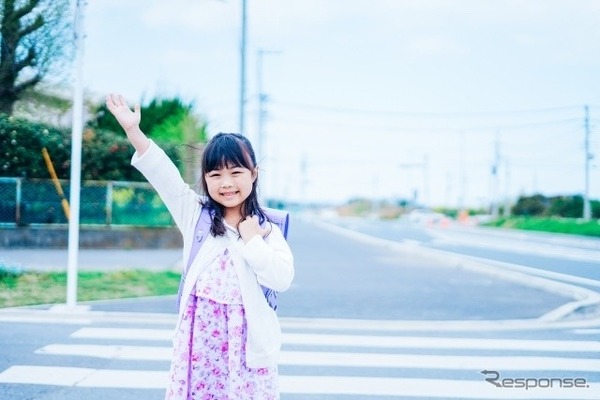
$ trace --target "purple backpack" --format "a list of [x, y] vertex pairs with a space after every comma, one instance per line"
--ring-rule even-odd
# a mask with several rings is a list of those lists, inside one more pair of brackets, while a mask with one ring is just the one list
[[[187, 265], [181, 276], [177, 300], [177, 307], [179, 310], [182, 295], [182, 291], [187, 273], [191, 265], [201, 246], [210, 234], [211, 221], [211, 215], [208, 207], [203, 207], [195, 227], [195, 233]], [[262, 208], [263, 211], [270, 222], [278, 226], [287, 240], [287, 234], [289, 222], [289, 213], [284, 210], [269, 208]], [[263, 293], [269, 305], [273, 310], [277, 310], [277, 292], [271, 289], [261, 285]], [[268, 221], [261, 221], [262, 224]]]

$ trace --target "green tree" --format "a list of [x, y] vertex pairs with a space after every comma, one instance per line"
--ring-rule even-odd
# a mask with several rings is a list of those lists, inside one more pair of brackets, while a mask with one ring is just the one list
[[[184, 180], [191, 184], [195, 184], [197, 179], [195, 173], [198, 167], [199, 157], [199, 149], [202, 143], [206, 142], [207, 134], [207, 124], [193, 112], [193, 103], [186, 103], [178, 97], [172, 98], [159, 98], [151, 100], [147, 105], [141, 105], [141, 118], [140, 129], [163, 147], [170, 147], [175, 146], [179, 148], [175, 160], [179, 160], [179, 164]], [[90, 122], [90, 126], [99, 131], [122, 132], [121, 128], [112, 114], [107, 110], [106, 105], [102, 104], [97, 109], [94, 120]]]
[[[160, 98], [151, 100], [147, 105], [141, 105], [141, 113], [142, 117], [140, 125], [140, 129], [150, 137], [162, 143], [167, 142], [179, 144], [192, 144], [206, 141], [206, 123], [193, 113], [193, 104], [186, 104], [180, 98], [176, 97], [175, 98], [165, 99]], [[104, 103], [97, 108], [94, 119], [89, 123], [94, 129], [107, 130], [114, 132], [121, 132], [122, 129], [116, 120], [107, 109]]]
[[70, 142], [66, 132], [43, 124], [34, 123], [21, 119], [0, 115], [0, 176], [11, 177], [44, 178], [50, 178], [41, 153], [43, 147], [47, 148], [59, 178], [67, 178], [69, 173]]
[[64, 70], [61, 66], [70, 59], [70, 54], [73, 49], [72, 32], [70, 21], [69, 0], [0, 0], [0, 113], [12, 115], [14, 108], [14, 104], [52, 72]]
[[548, 199], [544, 196], [540, 194], [537, 194], [532, 196], [520, 196], [516, 203], [512, 209], [512, 214], [518, 216], [540, 216], [544, 214], [547, 208], [548, 204]]
[[583, 213], [583, 197], [580, 195], [576, 195], [572, 196], [558, 196], [550, 198], [550, 203], [546, 213], [549, 216], [557, 216], [567, 218], [580, 218]]

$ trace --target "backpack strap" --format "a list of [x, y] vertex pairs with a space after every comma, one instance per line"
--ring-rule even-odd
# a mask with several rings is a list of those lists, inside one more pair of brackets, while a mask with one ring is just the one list
[[285, 239], [287, 239], [288, 228], [289, 224], [289, 212], [284, 210], [269, 208], [263, 208], [263, 210], [267, 216], [268, 220], [277, 225], [280, 229]]
[[194, 239], [190, 251], [187, 264], [185, 270], [186, 275], [201, 246], [205, 241], [210, 234], [210, 229], [212, 221], [209, 209], [206, 207], [202, 207], [201, 211], [194, 230]]
[[[210, 229], [212, 221], [210, 210], [206, 207], [202, 207], [201, 211], [194, 230], [194, 239], [190, 251], [187, 264], [182, 273], [178, 292], [177, 303], [177, 310], [180, 307], [181, 297], [186, 275], [201, 246], [210, 234]], [[289, 225], [289, 212], [282, 210], [270, 208], [262, 208], [268, 220], [277, 225], [286, 239]], [[261, 285], [264, 295], [269, 305], [275, 310], [277, 309], [277, 292], [271, 289]]]
[[181, 298], [186, 276], [192, 263], [196, 256], [202, 244], [203, 244], [210, 233], [211, 219], [210, 210], [206, 207], [202, 207], [201, 210], [200, 215], [196, 223], [194, 230], [194, 238], [191, 247], [188, 259], [187, 264], [183, 270], [180, 281], [176, 305], [178, 310], [180, 309]]

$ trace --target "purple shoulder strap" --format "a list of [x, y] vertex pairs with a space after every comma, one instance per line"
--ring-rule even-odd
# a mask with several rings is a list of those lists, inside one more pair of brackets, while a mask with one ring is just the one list
[[[194, 238], [190, 251], [187, 264], [182, 274], [180, 282], [177, 300], [177, 308], [179, 309], [183, 287], [187, 273], [200, 248], [210, 233], [211, 221], [210, 210], [206, 207], [202, 207], [201, 212], [196, 224]], [[262, 208], [270, 222], [278, 226], [286, 239], [287, 237], [289, 222], [289, 212], [283, 210], [268, 208]], [[277, 292], [271, 289], [261, 285], [265, 297], [270, 306], [275, 310], [277, 309]]]

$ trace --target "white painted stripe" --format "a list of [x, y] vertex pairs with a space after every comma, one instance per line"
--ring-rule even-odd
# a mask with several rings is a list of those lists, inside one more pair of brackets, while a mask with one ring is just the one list
[[23, 323], [48, 324], [79, 325], [90, 325], [94, 322], [90, 318], [78, 317], [66, 319], [62, 319], [55, 316], [49, 317], [42, 316], [35, 314], [29, 314], [29, 312], [25, 310], [20, 315], [4, 313], [0, 312], [0, 322]]
[[95, 322], [138, 324], [174, 327], [178, 316], [174, 313], [170, 314], [166, 313], [154, 313], [102, 311], [61, 311], [19, 307], [0, 309], [0, 321], [15, 322], [47, 323], [54, 324], [70, 324], [89, 325]]
[[[499, 339], [455, 338], [363, 335], [346, 335], [295, 333], [287, 333], [283, 332], [282, 339], [284, 344], [302, 345], [343, 346], [350, 346], [366, 348], [420, 348], [443, 349], [479, 349], [502, 350], [537, 351], [547, 351], [558, 352], [562, 351], [581, 352], [600, 352], [600, 342], [594, 341], [527, 340]], [[98, 328], [84, 327], [70, 334], [74, 338], [115, 339], [121, 340], [152, 341], [171, 341], [173, 336], [173, 330], [165, 329], [111, 328]]]
[[575, 329], [573, 332], [577, 334], [587, 335], [588, 334], [600, 334], [600, 329]]
[[387, 320], [363, 319], [280, 317], [280, 323], [284, 331], [298, 330], [307, 331], [336, 331], [386, 332], [425, 331], [429, 333], [435, 331], [471, 332], [494, 331], [546, 330], [553, 328], [567, 329], [572, 328], [590, 328], [600, 326], [600, 317], [591, 317], [590, 318], [555, 321], [532, 319], [498, 320]]
[[108, 359], [133, 360], [152, 360], [167, 361], [171, 359], [173, 352], [172, 348], [168, 347], [138, 346], [88, 345], [68, 344], [51, 344], [36, 350], [35, 354], [76, 356], [90, 357]]
[[299, 352], [281, 351], [279, 365], [302, 365], [340, 367], [387, 368], [416, 368], [462, 370], [474, 370], [478, 371], [486, 369], [517, 371], [579, 371], [600, 372], [600, 360], [594, 359], [551, 357], [505, 356], [458, 356], [364, 353], [307, 352]]
[[[600, 317], [592, 318], [555, 321], [542, 321], [538, 319], [494, 320], [387, 320], [283, 317], [279, 317], [281, 325], [284, 330], [314, 330], [378, 332], [427, 331], [493, 331], [536, 330], [554, 328], [594, 328], [600, 325]], [[123, 312], [89, 312], [73, 314], [63, 313], [59, 314], [45, 310], [22, 308], [6, 308], [0, 310], [0, 322], [37, 323], [87, 325], [94, 323], [139, 324], [146, 326], [167, 326], [169, 331], [174, 329], [177, 316], [173, 314]]]
[[129, 328], [97, 328], [85, 327], [73, 332], [70, 336], [74, 338], [90, 338], [107, 339], [151, 341], [172, 341], [174, 334], [174, 329], [151, 329]]
[[[486, 369], [521, 371], [587, 371], [600, 372], [600, 360], [594, 359], [556, 357], [502, 356], [466, 356], [366, 353], [287, 351], [281, 351], [279, 365], [344, 367], [379, 368], [418, 368], [450, 370], [473, 370], [478, 371]], [[35, 352], [40, 354], [64, 355], [129, 360], [152, 360], [169, 361], [172, 355], [171, 348], [165, 347], [89, 345], [60, 345], [56, 344], [42, 347]]]
[[[448, 399], [568, 399], [572, 400], [597, 399], [599, 382], [588, 382], [589, 388], [571, 388], [567, 389], [553, 388], [508, 389], [496, 387], [482, 380], [413, 379], [395, 378], [335, 376], [293, 376], [282, 375], [279, 377], [281, 394], [300, 394], [351, 395], [433, 397]], [[166, 389], [169, 374], [165, 371], [109, 370], [47, 366], [26, 366], [20, 365], [11, 367], [0, 374], [0, 383], [38, 384], [62, 386], [128, 388], [147, 389]]]
[[62, 386], [101, 387], [128, 388], [162, 389], [166, 388], [168, 377], [167, 371], [109, 370], [52, 366], [30, 366], [18, 365], [11, 367], [0, 374], [0, 382], [5, 383], [36, 384]]
[[126, 370], [97, 370], [85, 379], [77, 384], [77, 386], [85, 387], [126, 388], [165, 389], [168, 383], [168, 371], [148, 371]]
[[415, 379], [368, 377], [325, 376], [280, 376], [280, 387], [282, 393], [298, 394], [359, 395], [372, 396], [411, 396], [411, 398], [431, 397], [447, 399], [543, 399], [547, 400], [556, 399], [570, 400], [589, 399], [598, 400], [598, 391], [591, 388], [597, 387], [597, 383], [589, 383], [590, 388], [569, 389], [551, 388], [553, 389], [543, 388], [524, 390], [499, 388], [483, 380], [479, 381], [435, 379]]
[[282, 338], [284, 344], [304, 345], [341, 346], [347, 346], [367, 348], [420, 348], [443, 349], [473, 349], [504, 350], [535, 351], [542, 351], [559, 352], [563, 351], [578, 352], [600, 352], [600, 342], [594, 341], [575, 341], [541, 340], [488, 339], [466, 338], [417, 337], [403, 336], [348, 335], [315, 334], [297, 333], [283, 333]]
[[11, 367], [0, 373], [0, 382], [5, 383], [34, 384], [64, 386], [74, 386], [95, 371], [92, 369], [86, 368], [43, 366], [31, 366], [17, 365]]

